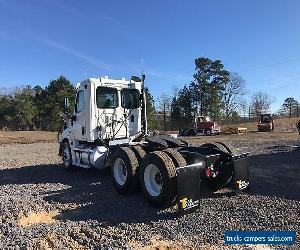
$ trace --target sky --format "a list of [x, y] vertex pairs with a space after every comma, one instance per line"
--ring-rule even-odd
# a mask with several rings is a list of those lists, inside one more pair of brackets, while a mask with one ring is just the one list
[[182, 87], [190, 82], [195, 71], [194, 59], [202, 56], [221, 60], [228, 71], [238, 73], [245, 81], [249, 96], [257, 91], [265, 91], [273, 97], [272, 111], [278, 109], [286, 97], [293, 97], [300, 102], [300, 1], [296, 0], [194, 0], [163, 0], [144, 1], [140, 0], [81, 1], [77, 0], [0, 0], [0, 88], [10, 88], [28, 84], [46, 86], [50, 81], [62, 75], [66, 76], [74, 84], [90, 77], [108, 76], [113, 79], [128, 78], [132, 75], [140, 75], [143, 66], [146, 77], [146, 84], [155, 98], [165, 94], [171, 96], [175, 89]]

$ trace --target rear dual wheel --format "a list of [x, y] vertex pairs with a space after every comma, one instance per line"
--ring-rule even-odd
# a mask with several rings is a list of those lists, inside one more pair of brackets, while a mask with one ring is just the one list
[[177, 196], [176, 175], [176, 168], [172, 160], [167, 153], [159, 151], [155, 151], [148, 154], [144, 157], [141, 163], [139, 176], [140, 178], [140, 184], [144, 194], [146, 198], [152, 205], [157, 206], [166, 206], [172, 203]]
[[163, 151], [164, 152], [172, 159], [173, 163], [174, 164], [176, 168], [183, 167], [187, 165], [186, 160], [184, 158], [176, 149], [172, 148], [169, 148]]
[[176, 167], [187, 165], [182, 155], [174, 149], [168, 149], [164, 151], [157, 151], [146, 154], [141, 147], [127, 148], [129, 147], [122, 147], [115, 150], [112, 155], [112, 177], [114, 185], [118, 192], [122, 194], [127, 194], [136, 190], [138, 184], [140, 184], [145, 197], [152, 205], [161, 207], [170, 205], [177, 198]]
[[114, 150], [111, 157], [112, 161], [112, 175], [113, 183], [117, 191], [122, 194], [127, 194], [132, 192], [136, 189], [138, 182], [137, 172], [138, 166], [138, 161], [134, 153], [130, 148], [126, 147], [121, 147]]
[[131, 147], [131, 149], [134, 153], [137, 159], [139, 166], [143, 158], [146, 154], [146, 152], [144, 150], [141, 146], [138, 145], [136, 146]]

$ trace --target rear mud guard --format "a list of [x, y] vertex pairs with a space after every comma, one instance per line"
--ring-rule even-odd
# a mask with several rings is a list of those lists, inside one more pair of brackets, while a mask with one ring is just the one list
[[[178, 168], [177, 169], [177, 189], [178, 197], [177, 202], [178, 208], [178, 212], [183, 213], [187, 213], [191, 212], [195, 210], [199, 207], [201, 197], [204, 197], [208, 194], [212, 194], [212, 190], [208, 187], [205, 179], [203, 176], [205, 169], [206, 164], [210, 161], [210, 157], [207, 157], [206, 161], [204, 160], [197, 163]], [[233, 178], [230, 187], [237, 192], [239, 192], [246, 189], [250, 187], [249, 181], [248, 158], [248, 153], [245, 154], [235, 155], [232, 158], [234, 169]]]
[[233, 184], [233, 188], [237, 191], [241, 191], [249, 188], [250, 186], [249, 177], [248, 158], [248, 153], [246, 153], [242, 154], [236, 155], [232, 157], [234, 164], [234, 176], [232, 184]]
[[177, 181], [178, 203], [178, 211], [182, 213], [191, 212], [195, 210], [199, 207], [200, 199], [200, 182], [201, 174], [205, 166], [205, 162], [200, 162], [195, 164], [189, 165], [183, 167], [177, 168]]

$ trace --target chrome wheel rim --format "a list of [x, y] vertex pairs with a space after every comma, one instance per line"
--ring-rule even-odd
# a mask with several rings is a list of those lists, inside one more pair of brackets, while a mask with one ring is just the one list
[[144, 183], [146, 188], [148, 192], [151, 196], [155, 197], [159, 196], [162, 192], [163, 183], [162, 176], [157, 166], [153, 164], [148, 164], [150, 165], [146, 166], [144, 173]]
[[63, 162], [66, 167], [70, 166], [71, 162], [71, 155], [70, 151], [68, 147], [64, 147], [63, 154]]
[[117, 183], [122, 186], [123, 185], [124, 185], [127, 179], [127, 169], [125, 164], [123, 160], [119, 158], [117, 158], [114, 163], [113, 168], [114, 177]]

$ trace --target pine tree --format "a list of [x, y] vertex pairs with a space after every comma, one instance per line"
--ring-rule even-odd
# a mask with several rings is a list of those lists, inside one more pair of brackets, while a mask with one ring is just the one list
[[293, 97], [288, 97], [290, 98], [286, 98], [283, 104], [282, 105], [282, 106], [284, 110], [288, 115], [290, 118], [296, 109], [297, 110], [299, 104], [298, 103]]
[[146, 86], [145, 90], [146, 98], [146, 110], [147, 118], [148, 128], [150, 129], [154, 129], [155, 125], [154, 112], [155, 112], [154, 99], [150, 92], [148, 88]]
[[193, 76], [194, 80], [190, 85], [190, 91], [192, 91], [192, 96], [193, 100], [194, 108], [197, 109], [200, 115], [208, 115], [215, 118], [221, 117], [220, 116], [223, 105], [222, 101], [223, 93], [225, 89], [225, 85], [229, 80], [229, 71], [225, 70], [223, 65], [220, 60], [214, 61], [208, 58], [201, 57], [196, 59], [195, 60], [195, 68], [196, 72]]

